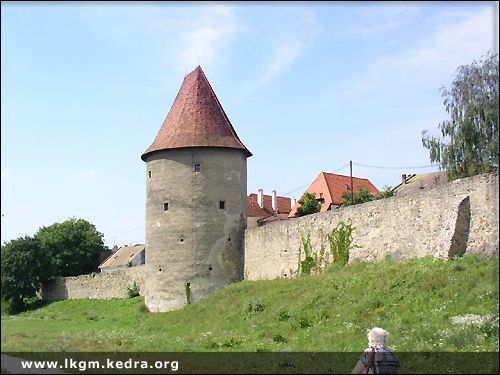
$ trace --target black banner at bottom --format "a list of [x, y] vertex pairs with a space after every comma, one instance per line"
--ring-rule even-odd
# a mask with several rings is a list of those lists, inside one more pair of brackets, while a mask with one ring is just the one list
[[[338, 352], [272, 352], [254, 353], [232, 352], [182, 352], [178, 353], [170, 352], [66, 352], [62, 353], [50, 352], [2, 352], [2, 373], [50, 373], [88, 373], [105, 374], [109, 373], [180, 374], [340, 374], [351, 373], [362, 353]], [[499, 352], [396, 352], [400, 365], [399, 373], [404, 374], [499, 374]]]

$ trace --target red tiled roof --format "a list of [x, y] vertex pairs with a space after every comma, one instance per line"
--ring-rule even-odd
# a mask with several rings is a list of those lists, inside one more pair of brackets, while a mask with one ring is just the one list
[[[311, 192], [316, 194], [316, 198], [319, 199], [322, 197], [324, 201], [321, 207], [321, 212], [324, 212], [328, 210], [331, 204], [336, 205], [340, 205], [342, 202], [342, 192], [351, 192], [351, 185], [350, 176], [339, 175], [331, 173], [321, 172], [319, 175], [306, 191], [307, 192]], [[370, 193], [375, 194], [379, 192], [378, 190], [368, 179], [353, 177], [353, 188], [356, 193], [361, 186], [367, 189]], [[300, 205], [299, 201], [290, 212], [289, 217], [294, 217], [297, 210]]]
[[153, 143], [140, 158], [145, 161], [148, 154], [159, 150], [192, 147], [220, 147], [241, 149], [248, 157], [253, 154], [243, 145], [235, 131], [215, 94], [202, 69], [199, 65], [197, 68], [186, 76], [169, 112]]
[[[251, 194], [248, 196], [247, 217], [266, 217], [271, 216], [275, 213], [272, 207], [272, 196], [268, 195], [263, 195], [264, 205], [262, 209], [258, 204], [258, 198], [257, 194]], [[291, 209], [291, 199], [286, 197], [277, 196], [277, 209], [279, 213], [284, 213], [288, 214]]]
[[260, 219], [257, 221], [260, 226], [264, 225], [270, 222], [276, 221], [280, 220], [278, 221], [289, 220], [288, 213], [279, 213], [271, 216], [270, 216]]

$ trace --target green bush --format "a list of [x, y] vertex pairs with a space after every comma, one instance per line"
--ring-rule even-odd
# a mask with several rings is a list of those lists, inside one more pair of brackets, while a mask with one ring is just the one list
[[347, 224], [342, 221], [340, 221], [337, 225], [327, 237], [330, 244], [330, 249], [332, 253], [333, 259], [333, 263], [344, 265], [348, 263], [353, 238], [351, 233], [356, 229], [352, 225], [351, 219], [349, 219]]
[[258, 301], [259, 302], [252, 302], [248, 304], [247, 311], [248, 313], [257, 312], [262, 312], [265, 310], [265, 306], [262, 302]]
[[[309, 233], [306, 238], [301, 234], [299, 253], [300, 275], [310, 275], [312, 270], [317, 267], [317, 255], [316, 258], [313, 254], [314, 251], [312, 247], [310, 237]], [[300, 256], [302, 249], [304, 252], [304, 260], [300, 260]]]
[[277, 343], [285, 343], [287, 342], [286, 338], [282, 335], [280, 334], [278, 334], [273, 337], [273, 341]]
[[301, 318], [299, 321], [299, 327], [303, 329], [308, 328], [313, 326], [313, 322], [309, 319], [305, 318]]
[[284, 321], [288, 320], [291, 316], [288, 312], [289, 311], [283, 310], [281, 312], [280, 310], [279, 317], [279, 321]]
[[42, 283], [50, 279], [51, 275], [51, 260], [49, 255], [43, 251], [39, 239], [32, 237], [26, 236], [21, 238], [15, 239], [10, 241], [1, 247], [1, 282], [2, 298], [9, 302], [7, 309], [9, 313], [17, 313], [25, 309], [29, 303], [36, 300], [36, 293], [41, 287]]
[[343, 207], [353, 205], [359, 204], [371, 201], [374, 199], [374, 196], [370, 193], [368, 189], [362, 186], [360, 186], [358, 192], [353, 192], [352, 196], [352, 200], [350, 194], [346, 192], [342, 192], [342, 202], [341, 206]]
[[140, 294], [140, 288], [138, 284], [137, 284], [135, 280], [133, 284], [131, 287], [127, 288], [129, 298], [133, 298], [139, 296]]
[[317, 199], [315, 193], [306, 192], [299, 201], [300, 205], [297, 210], [295, 216], [299, 217], [319, 212], [321, 208], [320, 204], [319, 204]]

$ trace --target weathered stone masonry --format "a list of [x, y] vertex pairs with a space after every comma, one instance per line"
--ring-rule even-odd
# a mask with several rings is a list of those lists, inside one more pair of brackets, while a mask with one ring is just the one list
[[245, 233], [245, 279], [266, 279], [287, 276], [296, 272], [298, 267], [300, 236], [310, 234], [314, 250], [320, 247], [320, 230], [328, 234], [340, 220], [346, 221], [351, 218], [355, 230], [353, 234], [353, 244], [360, 246], [351, 251], [350, 261], [355, 260], [370, 261], [383, 259], [386, 255], [390, 255], [396, 260], [427, 256], [445, 257], [467, 253], [499, 257], [499, 201], [498, 174], [488, 174], [454, 181], [439, 187], [407, 196], [389, 198], [281, 222], [272, 223], [265, 226], [249, 229]]
[[140, 295], [144, 295], [144, 288], [145, 266], [137, 266], [122, 270], [113, 272], [97, 273], [72, 277], [58, 277], [50, 283], [44, 285], [42, 289], [42, 298], [46, 300], [57, 300], [86, 298], [95, 299], [128, 298], [128, 288], [132, 287], [135, 281], [140, 288]]
[[[351, 218], [356, 229], [353, 234], [354, 243], [362, 247], [352, 250], [351, 259], [371, 261], [383, 259], [386, 254], [398, 260], [426, 256], [445, 257], [465, 253], [499, 257], [499, 181], [498, 174], [489, 174], [455, 181], [434, 189], [403, 197], [395, 197], [282, 222], [277, 222], [245, 231], [245, 279], [266, 279], [289, 275], [297, 270], [300, 233], [310, 233], [313, 246], [319, 249], [319, 228], [326, 233], [335, 227], [339, 221]], [[127, 297], [127, 289], [135, 281], [140, 285], [143, 296], [145, 266], [140, 266], [117, 272], [65, 278], [59, 278], [51, 284], [44, 286], [43, 298], [47, 300], [81, 298], [94, 298], [103, 299]]]

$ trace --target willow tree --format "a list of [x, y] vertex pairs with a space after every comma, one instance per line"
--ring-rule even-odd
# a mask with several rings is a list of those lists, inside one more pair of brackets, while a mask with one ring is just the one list
[[426, 129], [422, 133], [422, 141], [425, 148], [429, 149], [431, 162], [439, 164], [441, 169], [446, 170], [450, 179], [455, 179], [498, 170], [499, 154], [499, 77], [498, 56], [490, 52], [478, 62], [474, 61], [472, 64], [460, 66], [457, 70], [450, 90], [444, 87], [440, 89], [441, 95], [444, 99], [444, 106], [450, 118], [440, 123], [439, 128], [443, 138], [438, 138], [428, 134]]

